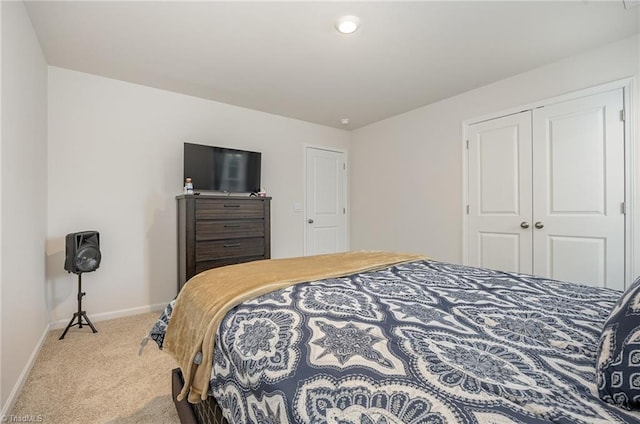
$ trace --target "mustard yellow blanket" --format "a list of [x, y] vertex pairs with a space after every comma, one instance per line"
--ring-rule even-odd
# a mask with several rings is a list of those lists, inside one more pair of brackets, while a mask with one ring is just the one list
[[[225, 314], [239, 303], [269, 292], [298, 283], [328, 278], [335, 278], [361, 272], [384, 268], [396, 264], [424, 259], [424, 256], [389, 252], [356, 251], [343, 253], [283, 259], [264, 260], [212, 269], [194, 276], [182, 289], [176, 301], [164, 340], [164, 349], [174, 357], [182, 370], [185, 381], [184, 388], [177, 399], [181, 400], [188, 395], [188, 402], [197, 403], [206, 398], [211, 374], [213, 349], [216, 332]], [[202, 356], [198, 365], [194, 361], [200, 352]]]

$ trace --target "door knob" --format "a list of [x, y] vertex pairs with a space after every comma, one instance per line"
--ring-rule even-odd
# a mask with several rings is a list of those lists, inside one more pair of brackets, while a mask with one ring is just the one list
[[314, 223], [314, 220], [310, 218], [309, 220], [308, 218], [308, 223], [310, 224]]
[[539, 221], [534, 224], [535, 228], [540, 229], [542, 229], [544, 226], [545, 225], [541, 222]]
[[521, 222], [520, 226], [525, 229], [529, 228], [530, 224], [528, 222], [524, 221], [522, 222]]

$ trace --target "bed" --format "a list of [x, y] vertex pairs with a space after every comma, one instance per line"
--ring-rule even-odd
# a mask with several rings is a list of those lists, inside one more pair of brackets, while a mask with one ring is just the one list
[[[640, 414], [614, 394], [608, 398], [602, 394], [606, 384], [595, 368], [615, 363], [616, 337], [603, 337], [612, 313], [620, 308], [621, 292], [540, 278], [533, 276], [458, 265], [412, 256], [401, 256], [366, 267], [358, 266], [338, 270], [331, 262], [336, 255], [326, 255], [313, 260], [329, 264], [328, 278], [291, 278], [292, 270], [276, 284], [226, 304], [215, 326], [198, 314], [188, 320], [203, 347], [188, 359], [200, 367], [178, 360], [182, 370], [174, 370], [173, 385], [181, 391], [176, 400], [182, 421], [242, 424], [299, 423], [374, 424], [462, 423], [640, 423]], [[189, 284], [207, 286], [207, 282], [189, 282], [161, 315], [148, 336], [166, 350], [171, 331], [185, 333], [171, 328], [179, 311], [208, 308], [201, 295], [193, 294], [187, 303]], [[230, 271], [217, 269], [193, 277], [211, 281], [216, 298], [223, 295], [218, 288]], [[254, 276], [260, 266], [269, 266], [280, 259], [232, 266], [236, 274]], [[206, 393], [188, 394], [196, 374], [203, 370], [208, 372]], [[351, 252], [339, 255], [341, 261], [353, 259], [372, 252]]]

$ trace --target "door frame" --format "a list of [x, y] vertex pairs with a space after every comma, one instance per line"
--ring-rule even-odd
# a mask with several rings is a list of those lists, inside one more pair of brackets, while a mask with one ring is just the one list
[[635, 127], [634, 117], [635, 113], [633, 98], [634, 77], [614, 81], [530, 103], [462, 121], [462, 137], [461, 141], [462, 155], [462, 260], [464, 264], [468, 264], [468, 244], [469, 232], [468, 228], [469, 176], [468, 170], [469, 162], [467, 146], [470, 125], [530, 110], [549, 105], [618, 89], [623, 89], [623, 101], [625, 113], [624, 128], [625, 200], [625, 251], [624, 288], [628, 287], [632, 282], [634, 277], [640, 270], [636, 270], [633, 260], [635, 251], [640, 249], [640, 234], [636, 235], [636, 192], [636, 153], [634, 147], [634, 141], [635, 135], [633, 131]]
[[310, 144], [304, 144], [302, 153], [303, 171], [303, 203], [301, 220], [303, 227], [303, 255], [308, 257], [307, 233], [306, 229], [307, 221], [307, 202], [308, 198], [307, 187], [307, 152], [311, 149], [316, 150], [320, 150], [343, 154], [345, 169], [343, 185], [344, 201], [346, 212], [343, 216], [345, 232], [345, 248], [348, 252], [350, 248], [350, 237], [349, 218], [350, 214], [349, 199], [349, 172], [348, 151], [333, 147], [322, 146]]

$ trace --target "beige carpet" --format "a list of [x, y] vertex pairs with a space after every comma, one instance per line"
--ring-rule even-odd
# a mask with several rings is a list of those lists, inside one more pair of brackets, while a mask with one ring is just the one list
[[57, 340], [63, 330], [54, 330], [49, 333], [25, 385], [11, 414], [18, 417], [31, 416], [41, 416], [41, 423], [97, 423], [122, 424], [145, 423], [173, 424], [180, 423], [171, 397], [171, 369], [176, 368], [175, 361], [169, 355], [159, 350], [154, 342], [150, 340], [142, 356], [138, 356], [139, 342], [151, 328], [160, 313], [153, 312], [135, 316], [94, 323], [98, 333], [93, 334], [89, 327], [72, 327], [63, 340]]

